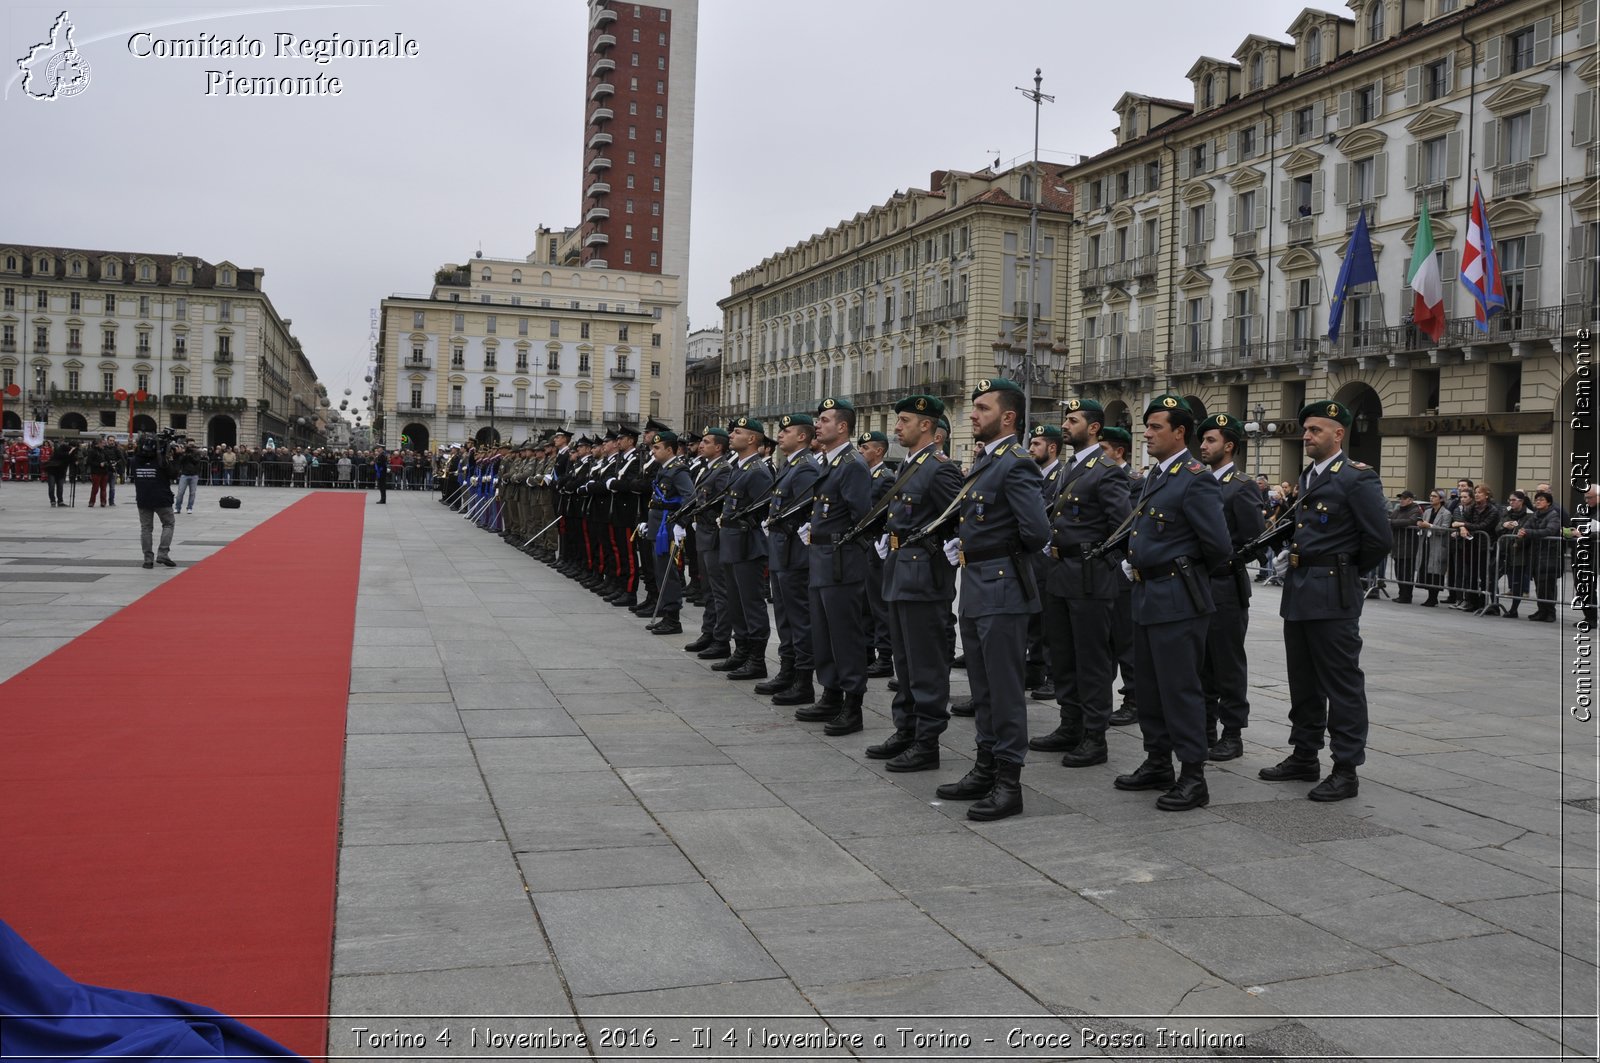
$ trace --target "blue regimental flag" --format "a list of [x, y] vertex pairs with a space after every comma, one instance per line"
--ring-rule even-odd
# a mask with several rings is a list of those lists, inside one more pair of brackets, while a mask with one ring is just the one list
[[1364, 207], [1359, 214], [1358, 221], [1349, 241], [1331, 299], [1328, 329], [1328, 339], [1337, 341], [1346, 298], [1355, 285], [1377, 282], [1378, 278], [1370, 241]]

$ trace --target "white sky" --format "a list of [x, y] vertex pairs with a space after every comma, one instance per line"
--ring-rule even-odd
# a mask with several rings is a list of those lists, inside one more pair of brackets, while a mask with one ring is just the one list
[[[538, 0], [447, 3], [388, 0], [339, 6], [228, 2], [161, 5], [133, 2], [68, 7], [92, 83], [76, 97], [40, 103], [22, 95], [14, 61], [46, 36], [62, 7], [9, 2], [2, 17], [7, 92], [1, 105], [9, 166], [1, 241], [126, 251], [179, 252], [266, 269], [265, 289], [292, 327], [336, 403], [347, 386], [360, 395], [369, 352], [369, 313], [391, 292], [425, 292], [438, 265], [472, 256], [522, 257], [531, 250], [534, 226], [575, 223], [581, 194], [587, 11], [583, 0]], [[976, 169], [998, 156], [1009, 164], [1032, 151], [1033, 108], [1017, 91], [1040, 66], [1054, 102], [1042, 111], [1040, 145], [1047, 158], [1099, 152], [1112, 144], [1113, 104], [1124, 90], [1189, 99], [1184, 73], [1201, 53], [1227, 58], [1250, 32], [1282, 38], [1304, 0], [1016, 0], [993, 8], [959, 0], [701, 0], [689, 312], [694, 327], [715, 326], [730, 276], [905, 187], [924, 187], [935, 168]], [[408, 35], [420, 43], [418, 58], [313, 61], [272, 56], [278, 31], [302, 37]], [[244, 34], [264, 41], [265, 58], [134, 58], [127, 39], [142, 29], [164, 38]], [[209, 68], [251, 77], [333, 75], [344, 82], [340, 97], [258, 98], [205, 95]]]

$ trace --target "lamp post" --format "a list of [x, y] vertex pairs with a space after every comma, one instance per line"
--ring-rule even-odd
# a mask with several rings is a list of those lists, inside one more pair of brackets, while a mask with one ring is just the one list
[[1036, 310], [1038, 306], [1037, 293], [1038, 222], [1040, 201], [1040, 178], [1038, 161], [1040, 115], [1043, 102], [1054, 102], [1055, 96], [1041, 93], [1042, 69], [1036, 67], [1033, 90], [1019, 86], [1014, 88], [1035, 104], [1033, 153], [1029, 181], [1029, 254], [1026, 291], [1026, 335], [1023, 367], [1026, 375], [1022, 382], [1025, 399], [1024, 423], [1018, 428], [1025, 433], [1031, 423], [1031, 400], [1034, 381], [1033, 366]]
[[1255, 452], [1257, 478], [1262, 474], [1261, 459], [1259, 448], [1259, 441], [1261, 437], [1276, 433], [1278, 426], [1275, 422], [1264, 423], [1266, 408], [1258, 402], [1252, 409], [1253, 420], [1247, 422], [1244, 426], [1247, 435], [1251, 441], [1250, 445]]
[[498, 445], [499, 441], [498, 433], [495, 427], [496, 406], [499, 399], [512, 399], [512, 395], [508, 393], [492, 393], [490, 397], [489, 410], [490, 417], [491, 445]]

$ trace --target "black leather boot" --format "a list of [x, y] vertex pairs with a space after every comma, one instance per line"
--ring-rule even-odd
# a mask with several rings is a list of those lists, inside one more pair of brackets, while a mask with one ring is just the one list
[[1204, 762], [1182, 765], [1181, 773], [1174, 786], [1161, 796], [1156, 803], [1158, 809], [1166, 811], [1180, 811], [1203, 807], [1209, 803], [1209, 795], [1204, 776]]
[[1137, 712], [1136, 707], [1124, 700], [1112, 713], [1109, 719], [1109, 723], [1114, 726], [1126, 726], [1137, 722]]
[[641, 617], [650, 617], [655, 611], [660, 596], [651, 590], [643, 600], [636, 605], [632, 606], [630, 611]]
[[869, 759], [882, 760], [891, 759], [910, 747], [914, 742], [915, 738], [914, 731], [896, 730], [892, 735], [881, 743], [867, 747], [865, 754]]
[[863, 720], [862, 709], [863, 693], [847, 693], [844, 697], [844, 707], [824, 728], [824, 735], [837, 737], [863, 731]]
[[967, 811], [967, 819], [977, 821], [992, 821], [1016, 815], [1023, 811], [1023, 803], [1020, 785], [1020, 774], [1022, 765], [1014, 762], [997, 762], [994, 787], [988, 795], [974, 803]]
[[[713, 671], [724, 672], [730, 672], [743, 666], [749, 658], [749, 641], [744, 639], [735, 639], [732, 654], [710, 666]], [[706, 656], [704, 651], [701, 655], [702, 659]]]
[[1077, 745], [1064, 754], [1061, 762], [1063, 766], [1072, 768], [1083, 767], [1107, 763], [1108, 759], [1108, 747], [1103, 732], [1085, 732]]
[[994, 786], [996, 775], [996, 765], [992, 752], [978, 750], [973, 767], [957, 782], [940, 785], [936, 790], [936, 797], [947, 800], [974, 800], [987, 796]]
[[1221, 762], [1239, 758], [1243, 753], [1241, 733], [1239, 729], [1224, 726], [1221, 736], [1216, 742], [1210, 745], [1208, 759], [1212, 761]]
[[1335, 763], [1329, 776], [1310, 791], [1307, 795], [1310, 800], [1321, 802], [1330, 802], [1344, 800], [1358, 796], [1359, 786], [1355, 765]]
[[951, 698], [949, 709], [950, 715], [960, 717], [975, 717], [975, 710], [970, 696]]
[[1313, 750], [1304, 750], [1297, 748], [1287, 758], [1272, 767], [1260, 769], [1258, 774], [1261, 779], [1268, 781], [1289, 781], [1293, 780], [1316, 781], [1321, 775], [1317, 752]]
[[1134, 772], [1116, 777], [1113, 784], [1117, 789], [1131, 791], [1156, 789], [1169, 790], [1176, 782], [1169, 754], [1148, 754], [1145, 760]]
[[1084, 730], [1081, 712], [1063, 707], [1059, 711], [1059, 724], [1052, 732], [1029, 740], [1029, 748], [1036, 751], [1061, 752], [1073, 749], [1083, 740]]
[[793, 714], [796, 720], [802, 722], [824, 722], [833, 719], [843, 707], [843, 692], [837, 689], [825, 688], [821, 696], [815, 703], [799, 709]]
[[654, 635], [674, 635], [682, 633], [682, 626], [677, 612], [661, 614], [655, 622], [646, 629]]
[[936, 739], [918, 739], [911, 746], [886, 762], [885, 769], [891, 772], [912, 772], [936, 769], [939, 765], [939, 747]]
[[747, 658], [741, 666], [729, 672], [726, 679], [738, 681], [767, 678], [768, 672], [765, 656], [766, 640], [760, 642], [752, 641]]
[[787, 687], [794, 678], [795, 672], [793, 655], [782, 655], [780, 659], [780, 667], [775, 676], [755, 686], [754, 690], [756, 694], [766, 696], [775, 694]]
[[867, 679], [889, 677], [894, 676], [894, 669], [891, 655], [887, 652], [880, 652], [869, 664], [866, 671]]
[[773, 704], [778, 706], [807, 705], [815, 700], [815, 693], [813, 685], [813, 673], [811, 669], [796, 668], [792, 672], [789, 682], [774, 692], [771, 699]]
[[697, 654], [715, 645], [715, 640], [709, 633], [703, 632], [698, 638], [684, 647], [685, 652], [693, 653]]

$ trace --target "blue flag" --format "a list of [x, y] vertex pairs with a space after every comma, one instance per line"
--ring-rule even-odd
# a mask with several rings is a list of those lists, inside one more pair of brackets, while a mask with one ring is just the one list
[[1328, 329], [1328, 339], [1337, 342], [1346, 298], [1353, 287], [1360, 284], [1377, 282], [1378, 278], [1370, 241], [1364, 207], [1359, 214], [1358, 221], [1350, 239], [1331, 299]]

